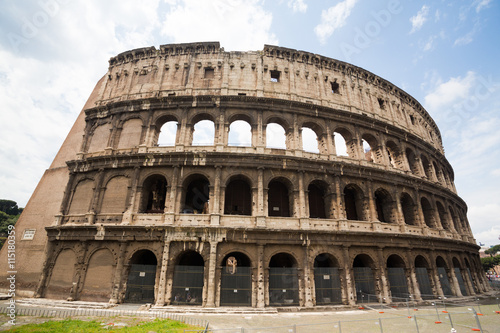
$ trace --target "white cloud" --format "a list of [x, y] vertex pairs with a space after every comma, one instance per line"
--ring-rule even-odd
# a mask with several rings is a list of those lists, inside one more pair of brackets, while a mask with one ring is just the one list
[[468, 96], [470, 90], [476, 77], [475, 73], [470, 70], [464, 78], [461, 77], [451, 78], [446, 82], [438, 84], [434, 90], [425, 96], [425, 102], [426, 108], [430, 111], [437, 111], [444, 106], [449, 106], [457, 102], [461, 101]]
[[306, 3], [304, 3], [304, 0], [289, 0], [287, 4], [289, 8], [292, 8], [293, 12], [300, 12], [304, 13], [307, 11], [307, 7], [308, 7]]
[[475, 0], [473, 4], [474, 7], [475, 5], [476, 12], [479, 13], [482, 9], [487, 8], [488, 8], [489, 4], [490, 4], [491, 0]]
[[461, 37], [456, 39], [454, 43], [454, 46], [461, 46], [466, 45], [472, 42], [473, 40], [473, 36], [474, 32], [472, 31]]
[[[41, 4], [46, 2], [33, 1], [28, 7], [18, 1], [2, 8], [3, 15], [9, 15], [10, 21], [0, 23], [0, 29], [5, 33], [0, 39], [0, 97], [2, 103], [0, 141], [0, 198], [12, 199], [21, 206], [25, 205], [44, 171], [50, 164], [96, 83], [106, 72], [109, 57], [128, 49], [151, 45], [155, 41], [151, 33], [158, 27], [157, 10], [158, 1], [147, 1], [125, 0], [121, 1], [98, 2], [54, 1], [49, 13]], [[47, 18], [42, 25], [39, 21], [30, 35], [23, 31], [23, 25], [33, 24], [34, 13]], [[6, 35], [17, 38], [19, 44], [11, 43]]]
[[423, 25], [427, 20], [427, 17], [429, 13], [429, 7], [425, 5], [423, 5], [423, 6], [419, 12], [414, 16], [410, 18], [410, 21], [412, 25], [412, 29], [409, 33], [413, 33], [421, 29]]
[[347, 19], [350, 15], [353, 8], [357, 2], [357, 0], [344, 0], [336, 5], [327, 9], [322, 11], [321, 18], [321, 22], [315, 27], [314, 31], [316, 35], [322, 44], [326, 43], [326, 40], [338, 29], [342, 27], [346, 24]]
[[236, 0], [232, 1], [224, 0], [207, 1], [203, 0], [186, 0], [182, 2], [176, 2], [162, 18], [162, 23], [161, 35], [171, 38], [175, 42], [214, 41], [221, 41], [221, 46], [228, 50], [246, 51], [251, 50], [261, 50], [264, 44], [279, 44], [276, 36], [270, 32], [272, 20], [272, 14], [264, 10], [259, 0]]

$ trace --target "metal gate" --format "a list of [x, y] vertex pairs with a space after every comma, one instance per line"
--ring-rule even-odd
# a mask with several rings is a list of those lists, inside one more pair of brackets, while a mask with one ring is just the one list
[[[357, 298], [357, 302], [376, 301], [373, 297], [376, 293], [375, 288], [375, 283], [372, 269], [369, 267], [355, 267], [353, 268], [356, 291]], [[370, 294], [372, 297], [370, 300]]]
[[223, 269], [221, 277], [221, 289], [220, 304], [223, 306], [251, 306], [251, 267], [237, 267], [236, 272], [233, 274], [224, 268]]
[[388, 278], [390, 285], [390, 289], [392, 297], [401, 298], [407, 298], [409, 294], [408, 293], [408, 289], [406, 276], [404, 268], [400, 267], [388, 267]]
[[316, 303], [317, 305], [336, 304], [342, 304], [341, 287], [339, 271], [337, 267], [314, 267], [314, 273], [315, 285]]
[[453, 296], [453, 295], [449, 279], [445, 268], [443, 267], [438, 267], [438, 272], [442, 290], [444, 295], [447, 296]]
[[132, 264], [130, 270], [127, 283], [127, 290], [125, 296], [125, 302], [132, 303], [154, 303], [154, 289], [156, 273], [156, 265], [148, 265]]
[[467, 296], [468, 295], [464, 280], [461, 271], [461, 269], [457, 267], [454, 268], [455, 273], [460, 289], [461, 292], [463, 296]]
[[173, 304], [192, 305], [202, 305], [202, 296], [204, 281], [204, 266], [193, 266], [175, 265], [172, 293]]
[[420, 292], [421, 294], [422, 299], [433, 299], [434, 297], [432, 289], [432, 286], [429, 277], [428, 269], [424, 267], [416, 267], [416, 274]]
[[276, 306], [293, 305], [299, 305], [298, 277], [298, 272], [297, 268], [281, 268], [271, 267], [269, 270], [269, 299], [270, 305]]

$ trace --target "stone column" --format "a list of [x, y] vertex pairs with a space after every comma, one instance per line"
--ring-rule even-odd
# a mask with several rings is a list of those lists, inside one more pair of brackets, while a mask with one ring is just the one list
[[119, 242], [119, 251], [117, 263], [114, 274], [112, 288], [111, 298], [109, 301], [110, 304], [118, 304], [119, 300], [120, 289], [122, 284], [122, 280], [124, 265], [126, 250], [128, 246], [128, 242]]
[[258, 167], [257, 174], [258, 172], [257, 189], [257, 198], [256, 202], [257, 204], [256, 211], [255, 216], [256, 214], [256, 227], [266, 227], [266, 220], [267, 212], [265, 211], [264, 192], [264, 167]]
[[[169, 257], [170, 241], [165, 239], [164, 243], [163, 250], [160, 275], [159, 280], [158, 293], [156, 299], [156, 306], [164, 306], [165, 302], [166, 282], [166, 277], [168, 265]], [[165, 238], [167, 237], [167, 230], [165, 233]]]
[[379, 247], [377, 250], [377, 255], [379, 263], [378, 268], [379, 266], [380, 276], [382, 298], [379, 303], [383, 303], [383, 298], [385, 298], [386, 302], [387, 303], [391, 303], [391, 299], [389, 291], [389, 287], [388, 280], [386, 275], [387, 263], [384, 261], [383, 256], [383, 249]]
[[219, 225], [220, 221], [220, 205], [219, 207], [220, 195], [221, 172], [222, 166], [215, 166], [214, 184], [212, 193], [214, 193], [210, 195], [212, 203], [210, 203], [211, 225]]
[[207, 307], [215, 307], [215, 290], [216, 284], [215, 277], [216, 269], [217, 253], [217, 249], [218, 241], [210, 241], [210, 254], [208, 266], [208, 274], [207, 297], [207, 301], [205, 305]]
[[256, 307], [261, 308], [265, 308], [265, 292], [266, 294], [265, 285], [265, 279], [264, 274], [265, 276], [264, 260], [263, 262], [264, 256], [264, 245], [259, 244], [257, 247], [257, 287], [256, 291], [257, 295], [256, 296], [257, 302]]
[[411, 288], [412, 286], [410, 293], [413, 294], [414, 300], [418, 302], [422, 301], [421, 292], [416, 273], [415, 262], [412, 258], [411, 253], [409, 248], [406, 252], [405, 250], [408, 263], [408, 267], [410, 278]]
[[450, 274], [454, 291], [455, 291], [455, 295], [459, 297], [463, 297], [463, 295], [461, 291], [457, 276], [456, 276], [452, 258], [451, 257], [450, 253], [448, 253], [447, 256]]
[[342, 200], [343, 196], [343, 192], [341, 191], [340, 182], [340, 178], [337, 174], [337, 176], [335, 176], [335, 184], [336, 196], [334, 204], [335, 209], [337, 212], [337, 216], [335, 216], [339, 219], [346, 219], [346, 214], [345, 209], [344, 209]]
[[310, 216], [306, 213], [308, 213], [308, 208], [306, 205], [305, 191], [304, 184], [304, 171], [300, 171], [296, 174], [298, 175], [299, 185], [299, 201], [298, 199], [299, 206], [297, 211], [298, 213], [298, 217], [302, 218]]
[[349, 246], [344, 246], [342, 247], [344, 267], [345, 279], [344, 277], [345, 284], [343, 288], [346, 292], [346, 297], [344, 300], [347, 304], [352, 306], [356, 304], [356, 296], [355, 283], [353, 280], [354, 277], [349, 253]]
[[368, 221], [378, 221], [378, 216], [376, 208], [375, 200], [373, 190], [372, 181], [368, 179], [367, 186], [367, 190], [368, 192], [366, 196], [368, 198], [369, 204], [369, 212]]
[[313, 282], [310, 281], [314, 279], [314, 274], [315, 273], [311, 274], [312, 271], [310, 265], [313, 264], [309, 262], [309, 246], [305, 245], [307, 246], [304, 246], [304, 307], [312, 307], [314, 306], [312, 296], [313, 292], [312, 287]]
[[431, 267], [433, 274], [434, 284], [436, 288], [436, 292], [439, 293], [437, 294], [443, 298], [444, 298], [444, 295], [440, 281], [439, 274], [435, 260], [436, 259], [432, 259], [436, 256], [432, 255], [431, 258]]

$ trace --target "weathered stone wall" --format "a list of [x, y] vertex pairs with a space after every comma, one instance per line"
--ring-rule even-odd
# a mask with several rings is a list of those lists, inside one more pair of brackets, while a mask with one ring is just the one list
[[[27, 228], [37, 228], [34, 240], [20, 242], [20, 288], [34, 292], [36, 296], [120, 302], [130, 300], [130, 292], [144, 276], [152, 294], [144, 299], [157, 305], [178, 304], [181, 289], [176, 275], [182, 265], [203, 267], [196, 286], [192, 285], [196, 304], [211, 307], [228, 303], [225, 271], [230, 256], [249, 271], [245, 305], [257, 307], [285, 305], [354, 304], [358, 301], [356, 276], [364, 269], [373, 277], [372, 300], [392, 302], [402, 293], [390, 282], [395, 270], [405, 282], [406, 294], [420, 300], [425, 297], [474, 295], [488, 290], [478, 259], [478, 250], [466, 217], [466, 206], [453, 185], [453, 170], [444, 155], [438, 128], [421, 105], [406, 93], [376, 75], [349, 64], [309, 53], [271, 46], [257, 52], [224, 52], [216, 42], [166, 45], [129, 51], [110, 59], [108, 74], [100, 81], [50, 169], [46, 173], [16, 227], [20, 233]], [[321, 266], [338, 271], [339, 297], [336, 302], [318, 292], [314, 276]], [[251, 146], [231, 146], [229, 130], [235, 120], [245, 120], [251, 129]], [[194, 124], [207, 119], [214, 123], [213, 145], [193, 146]], [[292, 270], [296, 285], [283, 287], [283, 295], [277, 295], [272, 276], [282, 264]], [[279, 123], [285, 131], [286, 149], [271, 148], [266, 136], [268, 124]], [[178, 122], [173, 146], [158, 146], [158, 139], [164, 123]], [[306, 152], [303, 147], [303, 128], [309, 128], [317, 135], [318, 153]], [[348, 156], [340, 156], [334, 135], [344, 137]], [[431, 295], [422, 295], [422, 270], [426, 272]], [[363, 140], [370, 146], [369, 152], [363, 148]]]

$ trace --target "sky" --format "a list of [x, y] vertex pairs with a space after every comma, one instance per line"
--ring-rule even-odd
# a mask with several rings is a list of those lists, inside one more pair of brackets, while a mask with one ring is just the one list
[[96, 83], [106, 73], [109, 58], [129, 49], [175, 43], [206, 41], [219, 41], [226, 51], [262, 50], [265, 43], [311, 52], [348, 62], [372, 72], [406, 91], [423, 105], [440, 127], [447, 159], [453, 165], [458, 193], [468, 204], [468, 217], [476, 240], [487, 245], [500, 244], [500, 4], [498, 0], [444, 0], [422, 1], [396, 0], [382, 1], [364, 0], [113, 0], [1, 0], [0, 8], [0, 198], [13, 200], [24, 208], [42, 175], [50, 164]]

